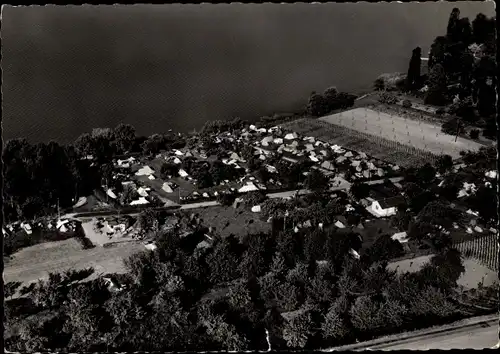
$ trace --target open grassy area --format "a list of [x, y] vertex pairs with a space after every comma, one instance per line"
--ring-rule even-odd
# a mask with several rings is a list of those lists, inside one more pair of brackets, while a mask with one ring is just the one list
[[306, 136], [311, 136], [321, 140], [326, 141], [332, 144], [337, 144], [352, 151], [364, 152], [368, 155], [383, 161], [386, 161], [404, 167], [408, 167], [421, 165], [427, 162], [431, 162], [436, 158], [431, 153], [413, 148], [375, 135], [368, 131], [353, 130], [348, 127], [329, 123], [319, 119], [304, 118], [282, 125], [284, 129], [296, 132]]
[[197, 214], [202, 220], [202, 225], [215, 227], [215, 232], [224, 237], [226, 237], [232, 234], [239, 238], [243, 237], [248, 234], [256, 234], [262, 232], [269, 233], [271, 229], [271, 224], [261, 220], [260, 217], [260, 213], [254, 213], [241, 205], [237, 208], [222, 206], [218, 206], [206, 208], [195, 209], [187, 211], [188, 214], [192, 213]]
[[320, 118], [320, 120], [333, 124], [338, 125], [386, 139], [396, 141], [420, 150], [424, 150], [436, 155], [447, 154], [455, 158], [459, 158], [459, 152], [465, 150], [477, 151], [482, 145], [470, 140], [459, 137], [456, 142], [454, 136], [442, 133], [439, 125], [429, 123], [405, 118], [396, 114], [394, 115], [366, 108], [357, 108], [347, 111]]
[[136, 242], [132, 242], [117, 244], [109, 248], [97, 247], [90, 249], [84, 249], [79, 241], [73, 238], [67, 240], [52, 242], [48, 242], [25, 248], [13, 255], [11, 260], [5, 265], [4, 274], [4, 282], [19, 281], [28, 283], [47, 276], [49, 272], [54, 272], [58, 273], [70, 269], [81, 269], [89, 267], [94, 267], [96, 274], [103, 273], [123, 273], [125, 270], [123, 264], [122, 259], [136, 252], [144, 249], [143, 244]]

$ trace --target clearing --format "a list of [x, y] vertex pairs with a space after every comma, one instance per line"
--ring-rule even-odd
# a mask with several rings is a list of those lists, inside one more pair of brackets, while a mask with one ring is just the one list
[[257, 234], [263, 232], [268, 234], [271, 230], [271, 224], [261, 220], [261, 213], [254, 213], [241, 205], [236, 209], [231, 206], [217, 206], [206, 208], [189, 210], [188, 214], [192, 213], [197, 214], [202, 220], [202, 224], [206, 226], [211, 226], [215, 228], [215, 232], [222, 237], [226, 237], [233, 234], [238, 238], [241, 238], [248, 234]]
[[111, 247], [97, 247], [90, 249], [83, 249], [81, 243], [76, 239], [72, 238], [63, 241], [49, 242], [25, 248], [14, 254], [10, 260], [5, 264], [4, 277], [4, 282], [15, 281], [20, 281], [27, 283], [43, 278], [47, 277], [49, 272], [54, 272], [58, 273], [71, 269], [83, 269], [89, 267], [94, 267], [95, 274], [104, 273], [124, 273], [125, 270], [122, 259], [132, 254], [145, 249], [141, 243], [137, 242], [131, 242], [116, 244]]
[[323, 117], [318, 119], [329, 123], [349, 128], [357, 131], [371, 134], [383, 138], [401, 143], [418, 149], [427, 151], [435, 155], [447, 154], [451, 156], [455, 159], [460, 157], [459, 152], [469, 150], [474, 151], [478, 150], [482, 145], [473, 141], [459, 137], [455, 143], [455, 137], [441, 132], [441, 127], [430, 123], [408, 119], [396, 115], [392, 115], [367, 108], [357, 108], [352, 110], [347, 111]]

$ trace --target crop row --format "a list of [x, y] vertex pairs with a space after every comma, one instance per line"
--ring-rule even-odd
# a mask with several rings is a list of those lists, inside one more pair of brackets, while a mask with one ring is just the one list
[[490, 235], [486, 236], [482, 236], [468, 241], [457, 243], [454, 246], [461, 252], [464, 257], [478, 260], [482, 264], [487, 267], [495, 271], [498, 271], [498, 241], [496, 235]]

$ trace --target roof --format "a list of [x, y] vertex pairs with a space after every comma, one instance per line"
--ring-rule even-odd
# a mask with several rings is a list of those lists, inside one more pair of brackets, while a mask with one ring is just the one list
[[400, 204], [404, 203], [405, 201], [404, 197], [402, 196], [394, 196], [396, 197], [386, 198], [379, 201], [378, 201], [380, 205], [383, 209], [391, 208], [392, 207], [396, 207]]

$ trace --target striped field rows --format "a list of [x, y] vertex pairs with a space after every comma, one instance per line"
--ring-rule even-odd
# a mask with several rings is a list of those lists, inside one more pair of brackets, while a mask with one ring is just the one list
[[477, 260], [481, 264], [485, 266], [494, 271], [498, 271], [498, 261], [499, 263], [498, 253], [499, 249], [497, 236], [494, 234], [490, 234], [492, 235], [483, 236], [470, 240], [463, 242], [457, 243], [453, 246], [461, 252], [462, 256], [466, 258], [471, 258]]

